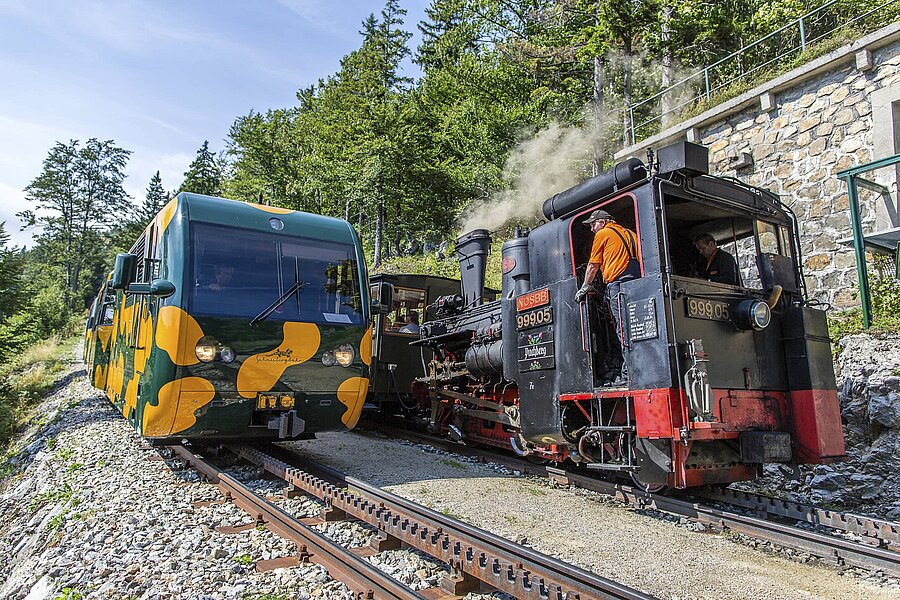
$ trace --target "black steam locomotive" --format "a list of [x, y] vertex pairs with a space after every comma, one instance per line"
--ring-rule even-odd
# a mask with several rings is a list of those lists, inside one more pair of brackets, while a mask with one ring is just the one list
[[[484, 272], [491, 239], [487, 230], [468, 231], [457, 243], [462, 277], [461, 293], [437, 298], [415, 344], [427, 348], [435, 355], [413, 389], [430, 413], [431, 427], [464, 441], [503, 447], [539, 460], [572, 460], [589, 468], [630, 474], [641, 486], [682, 488], [750, 479], [760, 475], [762, 463], [816, 463], [839, 459], [845, 452], [825, 314], [806, 300], [796, 217], [775, 195], [735, 180], [708, 175], [707, 149], [684, 141], [661, 149], [646, 164], [633, 158], [543, 202], [547, 222], [530, 231], [520, 230], [502, 246], [502, 289], [499, 300], [484, 302]], [[582, 282], [593, 236], [583, 220], [598, 207], [610, 212], [620, 224], [637, 233], [641, 277], [621, 283], [615, 295], [596, 293], [579, 303], [573, 299]], [[693, 269], [698, 257], [692, 240], [700, 233], [710, 234], [740, 265], [737, 284], [717, 283], [698, 278]], [[628, 379], [624, 385], [613, 377], [624, 359]]]

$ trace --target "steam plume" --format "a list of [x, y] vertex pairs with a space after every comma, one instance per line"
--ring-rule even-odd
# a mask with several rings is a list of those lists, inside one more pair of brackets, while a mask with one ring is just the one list
[[467, 207], [460, 217], [460, 234], [476, 228], [496, 230], [514, 219], [524, 223], [534, 222], [541, 218], [540, 207], [548, 197], [573, 185], [590, 173], [590, 162], [592, 158], [592, 144], [596, 139], [595, 128], [591, 126], [581, 127], [567, 127], [554, 123], [513, 149], [504, 166], [504, 178], [511, 182], [511, 188], [499, 192], [489, 199], [475, 202]]

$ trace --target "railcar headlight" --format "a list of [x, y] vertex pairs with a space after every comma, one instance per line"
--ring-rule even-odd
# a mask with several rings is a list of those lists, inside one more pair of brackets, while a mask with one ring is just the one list
[[334, 356], [337, 363], [344, 367], [346, 367], [350, 365], [355, 357], [354, 347], [349, 344], [343, 344], [334, 351]]
[[234, 361], [236, 357], [236, 353], [231, 347], [225, 346], [221, 346], [219, 350], [219, 356], [220, 360], [226, 363], [230, 363]]
[[211, 336], [205, 336], [199, 340], [195, 347], [195, 353], [198, 359], [202, 362], [208, 363], [214, 360], [218, 351], [218, 342]]
[[735, 308], [734, 322], [739, 329], [748, 330], [752, 329], [758, 331], [765, 329], [771, 323], [771, 311], [768, 305], [763, 301], [754, 299], [752, 300], [745, 300], [738, 303]]
[[335, 355], [333, 351], [327, 351], [323, 353], [321, 360], [324, 366], [332, 366], [336, 364]]

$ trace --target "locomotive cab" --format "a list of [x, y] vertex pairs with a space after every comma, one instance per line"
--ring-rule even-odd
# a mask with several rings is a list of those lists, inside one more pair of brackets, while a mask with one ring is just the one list
[[[503, 347], [500, 373], [465, 365], [465, 379], [450, 373], [430, 379], [434, 396], [455, 405], [455, 427], [474, 442], [500, 444], [483, 426], [485, 408], [504, 413], [497, 420], [509, 426], [503, 444], [522, 454], [553, 460], [571, 459], [592, 469], [630, 474], [641, 486], [686, 487], [750, 479], [760, 474], [763, 463], [823, 462], [843, 456], [843, 438], [824, 314], [805, 300], [796, 219], [775, 195], [734, 180], [709, 176], [706, 148], [684, 142], [659, 150], [657, 161], [648, 167], [634, 158], [545, 201], [543, 210], [548, 222], [503, 244], [502, 301], [480, 306], [436, 326], [426, 323], [425, 341], [444, 359], [494, 344]], [[636, 233], [640, 277], [614, 284], [578, 303], [573, 299], [583, 281], [593, 236], [585, 221], [599, 207], [612, 214], [618, 224]], [[697, 239], [714, 241], [722, 265], [734, 256], [730, 277], [713, 276], [712, 257], [698, 252], [709, 244]], [[460, 424], [460, 413], [477, 417]], [[428, 330], [445, 332], [443, 336], [427, 336]]]

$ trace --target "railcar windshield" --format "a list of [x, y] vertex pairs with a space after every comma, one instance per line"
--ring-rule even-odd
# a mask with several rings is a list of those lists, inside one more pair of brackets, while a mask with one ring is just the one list
[[361, 325], [363, 321], [355, 247], [351, 244], [240, 229], [204, 223], [193, 223], [191, 230], [191, 286], [190, 311], [198, 315], [244, 317], [249, 321], [270, 306], [293, 287], [298, 290], [288, 295], [266, 318], [272, 320]]

